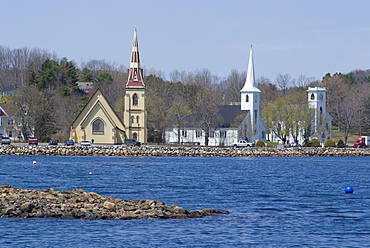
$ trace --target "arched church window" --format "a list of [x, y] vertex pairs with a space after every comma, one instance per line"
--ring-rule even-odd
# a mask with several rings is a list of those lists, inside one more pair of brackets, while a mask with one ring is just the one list
[[319, 100], [323, 100], [323, 95], [324, 94], [320, 93], [319, 98]]
[[132, 97], [132, 99], [133, 103], [132, 101], [133, 106], [137, 106], [138, 104], [138, 96], [135, 92]]
[[135, 133], [133, 133], [133, 139], [137, 140], [138, 139], [138, 135], [135, 131]]
[[104, 132], [104, 123], [101, 119], [97, 119], [93, 122], [92, 127], [93, 134], [103, 134]]
[[136, 116], [136, 122], [139, 123], [139, 116]]
[[323, 110], [321, 106], [320, 108], [320, 114], [324, 113], [323, 112]]
[[131, 123], [134, 123], [135, 119], [134, 116], [131, 116]]
[[258, 117], [257, 112], [258, 114], [257, 110], [254, 110], [254, 121], [257, 122], [257, 115]]
[[246, 102], [249, 102], [249, 95], [246, 95]]
[[312, 92], [311, 96], [311, 100], [315, 100], [315, 96]]

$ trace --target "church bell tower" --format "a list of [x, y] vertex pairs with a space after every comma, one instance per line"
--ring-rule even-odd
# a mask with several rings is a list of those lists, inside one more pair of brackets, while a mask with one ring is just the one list
[[138, 44], [137, 31], [136, 26], [134, 30], [134, 35], [130, 63], [130, 67], [128, 70], [128, 79], [126, 84], [124, 120], [124, 124], [126, 128], [126, 135], [128, 139], [134, 139], [142, 143], [146, 143], [147, 141], [146, 115], [145, 104], [145, 86], [143, 78], [143, 70], [140, 66], [140, 61]]
[[241, 110], [245, 110], [249, 111], [250, 118], [249, 129], [250, 130], [249, 135], [249, 140], [253, 141], [261, 139], [264, 140], [266, 139], [266, 128], [261, 118], [260, 113], [260, 95], [261, 91], [257, 87], [256, 80], [255, 82], [254, 66], [253, 57], [252, 46], [251, 46], [246, 80], [244, 86], [240, 91], [241, 95]]

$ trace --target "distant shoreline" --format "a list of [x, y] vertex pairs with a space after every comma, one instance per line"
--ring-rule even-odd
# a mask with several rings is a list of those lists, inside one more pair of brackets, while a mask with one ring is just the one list
[[325, 156], [348, 157], [353, 156], [357, 157], [370, 156], [370, 149], [350, 148], [317, 148], [305, 147], [283, 148], [281, 149], [268, 147], [266, 148], [240, 148], [200, 147], [185, 147], [155, 146], [128, 147], [120, 145], [111, 145], [77, 146], [37, 146], [19, 145], [8, 145], [0, 147], [0, 155], [22, 155], [45, 156], [111, 156], [140, 157], [144, 156], [185, 157], [189, 156], [194, 157], [292, 157]]

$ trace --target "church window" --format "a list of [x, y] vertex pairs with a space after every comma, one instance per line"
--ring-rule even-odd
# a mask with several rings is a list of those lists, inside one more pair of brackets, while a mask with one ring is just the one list
[[246, 102], [249, 102], [249, 95], [246, 95]]
[[133, 77], [133, 81], [138, 81], [137, 72], [135, 69]]
[[135, 131], [135, 133], [133, 133], [133, 139], [136, 140], [138, 139], [138, 135]]
[[133, 102], [132, 101], [133, 106], [137, 106], [138, 104], [138, 96], [135, 92], [132, 98], [132, 100]]
[[103, 134], [104, 132], [104, 124], [102, 120], [100, 119], [96, 119], [93, 123], [92, 128], [93, 134]]
[[311, 100], [315, 100], [315, 96], [312, 92], [311, 96]]
[[187, 131], [185, 130], [181, 130], [181, 133], [183, 137], [187, 137]]
[[254, 121], [257, 122], [257, 112], [258, 114], [257, 110], [254, 110]]
[[139, 123], [139, 116], [136, 116], [136, 122]]
[[131, 123], [134, 123], [135, 119], [134, 116], [131, 116]]
[[319, 98], [319, 100], [323, 100], [323, 95], [324, 94], [320, 93]]

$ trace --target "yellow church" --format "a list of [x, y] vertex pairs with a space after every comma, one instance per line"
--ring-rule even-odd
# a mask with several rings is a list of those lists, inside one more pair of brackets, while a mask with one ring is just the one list
[[127, 139], [134, 139], [142, 143], [146, 143], [147, 139], [145, 100], [145, 86], [143, 78], [143, 70], [140, 65], [137, 32], [135, 27], [130, 64], [128, 71], [128, 78], [125, 89], [124, 104], [124, 111], [115, 111], [106, 99], [101, 91], [97, 89], [81, 112], [74, 121], [71, 126], [70, 138], [79, 143], [84, 140], [93, 141], [98, 144], [122, 144]]

